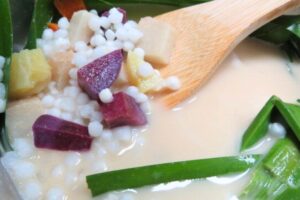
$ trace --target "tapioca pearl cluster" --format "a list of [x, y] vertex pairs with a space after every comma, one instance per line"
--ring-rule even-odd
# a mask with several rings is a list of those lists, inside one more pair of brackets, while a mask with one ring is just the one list
[[41, 97], [41, 100], [47, 111], [46, 112], [51, 115], [70, 121], [81, 124], [85, 125], [92, 121], [96, 121], [101, 122], [102, 120], [101, 112], [99, 111], [99, 107], [97, 102], [89, 99], [89, 98], [77, 85], [65, 87], [63, 91], [59, 91], [56, 87], [56, 82], [51, 82], [48, 87], [48, 93]]
[[13, 179], [15, 180], [16, 186], [20, 194], [23, 199], [36, 200], [40, 199], [42, 195], [43, 191], [42, 185], [38, 179], [38, 170], [34, 163], [30, 161], [30, 158], [35, 155], [35, 150], [31, 141], [27, 138], [17, 138], [12, 141], [12, 145], [15, 151], [6, 152], [1, 159], [2, 164]]
[[64, 52], [70, 49], [71, 45], [70, 46], [70, 41], [68, 37], [68, 32], [69, 22], [67, 18], [63, 17], [58, 20], [58, 25], [59, 29], [55, 31], [51, 30], [53, 29], [48, 28], [43, 31], [42, 38], [37, 40], [37, 46], [43, 50], [44, 54], [48, 57], [52, 55], [57, 52]]
[[123, 14], [117, 10], [119, 9], [113, 8], [109, 11], [108, 17], [104, 16], [99, 16], [95, 14], [90, 20], [88, 26], [94, 32], [88, 44], [83, 41], [78, 41], [74, 44], [74, 48], [75, 54], [72, 62], [75, 66], [79, 68], [98, 58], [118, 49], [122, 49], [127, 52], [134, 49], [135, 45], [142, 36], [142, 32], [138, 30], [136, 22], [132, 21], [127, 21], [124, 25], [122, 22]]
[[97, 152], [98, 156], [105, 156], [108, 154], [117, 155], [121, 153], [124, 148], [133, 144], [136, 142], [137, 138], [142, 137], [142, 135], [140, 135], [139, 131], [134, 128], [135, 127], [127, 126], [121, 126], [123, 127], [119, 127], [111, 129], [103, 129], [102, 133], [101, 134], [98, 138], [96, 138], [92, 148]]

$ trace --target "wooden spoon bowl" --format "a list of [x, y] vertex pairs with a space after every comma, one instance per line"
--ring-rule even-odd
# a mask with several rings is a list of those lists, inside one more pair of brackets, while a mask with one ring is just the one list
[[300, 0], [216, 0], [211, 2], [181, 9], [155, 17], [160, 20], [168, 23], [173, 26], [176, 31], [176, 46], [172, 53], [171, 61], [169, 65], [160, 71], [165, 76], [175, 75], [179, 77], [182, 83], [181, 89], [175, 92], [165, 94], [161, 99], [164, 104], [168, 107], [173, 107], [185, 100], [197, 91], [213, 74], [221, 63], [232, 50], [245, 38], [255, 30], [275, 18], [283, 14], [287, 11], [295, 8], [300, 5]]

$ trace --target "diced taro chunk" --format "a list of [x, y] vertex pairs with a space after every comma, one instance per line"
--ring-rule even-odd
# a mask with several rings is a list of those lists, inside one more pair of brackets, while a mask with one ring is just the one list
[[172, 51], [175, 45], [175, 32], [176, 32], [172, 26], [165, 22], [163, 22], [151, 17], [145, 17], [140, 20], [138, 25], [138, 29], [143, 33], [143, 37], [138, 42], [137, 46], [141, 48], [145, 51], [145, 60], [153, 64], [157, 67], [168, 65], [170, 62]]
[[65, 151], [72, 150], [76, 151], [80, 151], [89, 150], [91, 146], [93, 138], [89, 136], [88, 129], [87, 127], [68, 121], [60, 119], [56, 117], [49, 115], [41, 115], [35, 122], [33, 126], [34, 142], [35, 146], [39, 148], [44, 148]]
[[[125, 10], [121, 8], [117, 8], [118, 11], [123, 14], [123, 16], [122, 23], [125, 24], [128, 20], [127, 14], [126, 10]], [[109, 10], [105, 11], [100, 15], [103, 16], [108, 17], [109, 15], [109, 11], [107, 11]]]
[[113, 95], [114, 99], [113, 102], [107, 104], [101, 103], [100, 104], [100, 108], [103, 115], [104, 121], [105, 124], [109, 127], [115, 127], [122, 126], [126, 125], [135, 126], [145, 125], [147, 122], [146, 116], [145, 115], [139, 106], [134, 99], [130, 96], [122, 92], [120, 92]]
[[90, 40], [93, 34], [93, 31], [89, 28], [88, 23], [89, 21], [94, 15], [86, 10], [81, 10], [74, 13], [70, 21], [69, 30], [69, 35], [70, 42], [72, 46], [76, 44], [75, 43], [79, 41], [83, 41], [87, 44]]
[[119, 75], [122, 64], [123, 58], [122, 50], [117, 50], [97, 59], [83, 67], [78, 70], [78, 83], [81, 88], [88, 94], [91, 99], [97, 100], [99, 92], [104, 89], [108, 88], [112, 85]]

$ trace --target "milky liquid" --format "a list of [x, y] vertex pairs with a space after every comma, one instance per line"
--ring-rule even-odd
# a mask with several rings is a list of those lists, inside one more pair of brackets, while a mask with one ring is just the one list
[[[268, 99], [273, 95], [277, 95], [285, 101], [295, 103], [300, 96], [300, 65], [296, 63], [288, 65], [282, 54], [273, 47], [251, 40], [247, 40], [237, 47], [209, 82], [193, 97], [185, 103], [170, 111], [165, 109], [159, 105], [154, 104], [150, 123], [141, 134], [143, 141], [134, 140], [134, 145], [128, 146], [127, 150], [115, 155], [108, 154], [100, 156], [96, 154], [97, 148], [93, 147], [91, 152], [81, 154], [79, 162], [70, 167], [64, 167], [63, 175], [56, 177], [51, 176], [54, 167], [65, 162], [65, 156], [70, 154], [56, 151], [44, 150], [39, 150], [38, 155], [34, 160], [40, 170], [38, 178], [44, 185], [44, 190], [54, 186], [64, 187], [68, 199], [91, 199], [90, 193], [85, 182], [85, 175], [95, 173], [91, 169], [91, 165], [101, 161], [105, 156], [106, 163], [102, 170], [104, 171], [158, 163], [222, 156], [238, 155], [242, 135], [247, 127]], [[204, 180], [186, 181], [146, 187], [139, 189], [124, 191], [136, 199], [175, 200], [209, 199], [211, 200], [230, 199], [239, 193], [249, 179], [248, 175], [243, 174], [229, 178], [211, 178]], [[73, 171], [77, 174], [73, 184], [66, 184], [67, 174]], [[114, 197], [118, 198], [118, 192], [100, 196], [95, 199], [102, 199]]]

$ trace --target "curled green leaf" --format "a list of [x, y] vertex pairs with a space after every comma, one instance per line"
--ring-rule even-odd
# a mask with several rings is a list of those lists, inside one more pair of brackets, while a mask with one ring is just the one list
[[300, 106], [298, 105], [283, 102], [282, 100], [275, 96], [272, 96], [269, 100], [261, 110], [258, 114], [245, 132], [242, 139], [241, 150], [242, 151], [246, 150], [254, 145], [266, 135], [268, 131], [268, 125], [270, 122], [270, 118], [273, 111], [275, 109], [279, 111], [279, 115], [283, 118], [291, 130], [293, 135], [300, 141]]
[[271, 113], [274, 107], [274, 103], [278, 98], [274, 96], [272, 97], [271, 97], [258, 114], [245, 132], [242, 138], [241, 152], [251, 147], [255, 144], [267, 134], [268, 126], [268, 125], [270, 121]]

